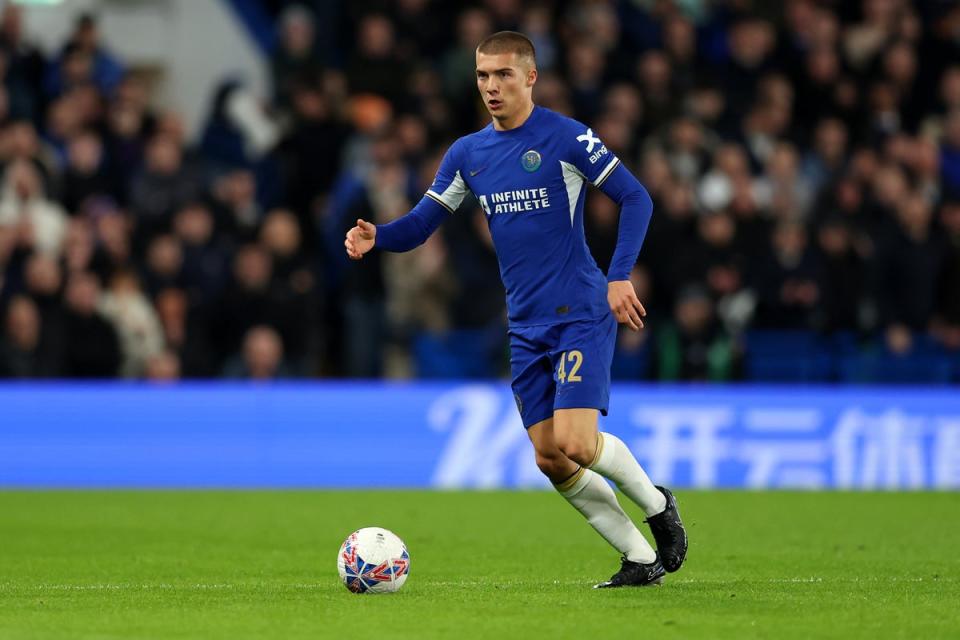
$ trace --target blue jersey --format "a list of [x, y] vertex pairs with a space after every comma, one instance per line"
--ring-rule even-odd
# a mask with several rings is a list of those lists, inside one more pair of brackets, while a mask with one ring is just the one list
[[441, 163], [436, 179], [427, 194], [451, 210], [456, 210], [468, 190], [474, 194], [487, 217], [507, 295], [508, 317], [512, 326], [547, 324], [589, 318], [608, 313], [606, 278], [596, 264], [585, 242], [583, 216], [586, 181], [600, 186], [620, 162], [587, 127], [574, 120], [538, 106], [520, 127], [500, 132], [491, 125], [454, 143]]
[[[627, 257], [613, 260], [609, 279], [626, 279], [638, 252], [652, 207], [646, 192], [625, 168], [616, 173], [620, 163], [588, 126], [537, 105], [526, 121], [517, 128], [501, 131], [490, 125], [478, 132], [458, 139], [449, 149], [425, 198], [433, 201], [452, 214], [470, 191], [486, 214], [506, 292], [510, 326], [517, 327], [559, 323], [598, 317], [610, 311], [607, 301], [607, 278], [599, 269], [586, 244], [583, 219], [585, 193], [588, 182], [602, 188], [612, 175], [620, 176], [614, 191], [604, 190], [622, 205], [631, 195], [641, 199], [642, 225], [626, 228], [632, 237], [621, 252]], [[378, 228], [378, 239], [388, 250], [407, 250], [412, 244], [400, 241], [398, 222]], [[416, 224], [415, 243], [422, 242], [440, 223], [429, 215], [411, 216]], [[625, 228], [622, 219], [619, 239], [623, 240]]]

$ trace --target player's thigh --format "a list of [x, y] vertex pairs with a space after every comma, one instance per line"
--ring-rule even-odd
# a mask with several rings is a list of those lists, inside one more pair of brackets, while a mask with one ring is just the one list
[[576, 409], [595, 409], [606, 415], [609, 403], [610, 381], [610, 371], [616, 340], [617, 324], [611, 313], [595, 320], [576, 322], [564, 327], [558, 340], [555, 351], [551, 353], [556, 390], [553, 410]]
[[555, 383], [551, 370], [551, 363], [548, 352], [539, 342], [540, 335], [531, 330], [528, 336], [519, 331], [510, 333], [511, 365], [511, 386], [519, 413], [525, 428], [529, 429], [534, 425], [546, 420], [552, 418], [554, 401], [556, 392]]

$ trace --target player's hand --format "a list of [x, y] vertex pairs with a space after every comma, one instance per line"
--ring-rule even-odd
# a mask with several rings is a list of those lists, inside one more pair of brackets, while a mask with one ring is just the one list
[[350, 258], [356, 260], [360, 259], [374, 247], [376, 232], [376, 226], [359, 218], [356, 225], [347, 232], [344, 244], [347, 253]]
[[608, 302], [612, 312], [619, 323], [625, 324], [634, 331], [639, 331], [644, 325], [642, 319], [647, 313], [637, 297], [632, 281], [625, 280], [608, 282]]

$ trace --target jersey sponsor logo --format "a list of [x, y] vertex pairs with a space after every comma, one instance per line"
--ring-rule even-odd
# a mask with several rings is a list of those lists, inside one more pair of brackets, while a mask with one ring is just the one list
[[598, 144], [602, 144], [599, 138], [593, 135], [592, 129], [588, 128], [587, 132], [577, 137], [577, 141], [586, 143], [586, 149], [587, 153], [593, 153], [594, 146]]
[[478, 199], [482, 208], [488, 217], [494, 214], [507, 213], [519, 213], [549, 208], [550, 204], [548, 194], [548, 189], [544, 187], [504, 191], [486, 195], [479, 195]]
[[606, 146], [602, 145], [600, 149], [591, 155], [589, 158], [590, 163], [594, 164], [604, 156], [608, 154], [609, 152]]
[[491, 211], [487, 199], [486, 195], [479, 195], [479, 202], [484, 212], [488, 217], [491, 216]]
[[482, 167], [475, 170], [470, 170], [469, 173], [470, 177], [476, 176], [478, 174], [486, 168], [487, 167]]
[[542, 160], [540, 154], [534, 150], [529, 150], [521, 157], [521, 166], [528, 172], [533, 172], [540, 168]]

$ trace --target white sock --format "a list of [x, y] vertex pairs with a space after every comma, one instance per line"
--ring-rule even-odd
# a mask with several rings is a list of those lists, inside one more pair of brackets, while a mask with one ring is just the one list
[[574, 476], [560, 485], [554, 485], [559, 493], [585, 517], [589, 523], [607, 542], [624, 555], [629, 560], [646, 564], [653, 562], [657, 558], [653, 549], [621, 507], [613, 490], [602, 477], [588, 469], [581, 468]]
[[636, 504], [643, 509], [648, 517], [662, 512], [666, 507], [666, 497], [652, 483], [627, 446], [618, 438], [612, 434], [600, 432], [597, 444], [598, 450], [591, 469], [614, 482], [620, 490]]

